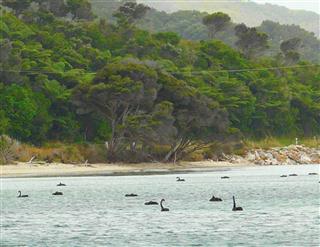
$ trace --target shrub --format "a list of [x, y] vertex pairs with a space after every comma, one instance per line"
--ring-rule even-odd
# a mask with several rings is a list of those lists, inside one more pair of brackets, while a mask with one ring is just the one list
[[13, 139], [8, 136], [5, 135], [1, 135], [0, 138], [0, 164], [8, 164], [12, 163], [15, 159], [16, 158], [17, 150], [19, 146], [19, 143]]

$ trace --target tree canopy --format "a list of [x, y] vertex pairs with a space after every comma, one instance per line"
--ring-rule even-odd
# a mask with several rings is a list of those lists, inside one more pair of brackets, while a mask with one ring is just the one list
[[[109, 160], [130, 160], [135, 161], [158, 160], [173, 161], [201, 148], [207, 147], [216, 141], [222, 141], [234, 136], [258, 137], [269, 136], [311, 136], [320, 134], [320, 67], [302, 59], [295, 61], [295, 68], [283, 68], [283, 59], [260, 56], [262, 51], [268, 48], [268, 37], [256, 29], [241, 25], [236, 28], [240, 52], [219, 40], [192, 41], [181, 38], [178, 34], [171, 32], [152, 33], [138, 28], [134, 22], [146, 13], [144, 6], [132, 5], [133, 11], [122, 10], [128, 20], [137, 19], [127, 25], [94, 19], [87, 1], [77, 0], [48, 2], [35, 11], [27, 4], [7, 6], [14, 10], [2, 10], [0, 48], [0, 134], [9, 135], [19, 140], [37, 145], [55, 141], [71, 142], [102, 143], [107, 146]], [[280, 48], [284, 54], [298, 49], [298, 42], [289, 41]], [[35, 7], [40, 1], [30, 1]]]
[[207, 26], [209, 33], [209, 38], [214, 38], [216, 33], [223, 30], [227, 27], [228, 24], [230, 24], [231, 18], [226, 14], [221, 12], [218, 12], [211, 14], [204, 17], [202, 22], [203, 22], [204, 25]]

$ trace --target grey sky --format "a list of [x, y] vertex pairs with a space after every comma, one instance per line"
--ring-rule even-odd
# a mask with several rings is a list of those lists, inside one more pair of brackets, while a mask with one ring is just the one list
[[299, 9], [308, 10], [319, 13], [320, 15], [320, 7], [319, 0], [253, 0], [254, 2], [261, 3], [267, 3], [280, 5], [285, 6], [291, 9]]

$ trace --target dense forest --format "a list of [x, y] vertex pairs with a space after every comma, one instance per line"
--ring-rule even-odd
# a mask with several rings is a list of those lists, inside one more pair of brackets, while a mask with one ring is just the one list
[[[222, 1], [212, 0], [200, 0], [196, 1], [192, 0], [177, 1], [173, 0], [156, 1], [152, 0], [139, 0], [138, 3], [143, 3], [163, 13], [186, 12], [190, 12], [194, 9], [196, 13], [203, 12], [213, 13], [214, 12], [223, 12], [229, 15], [235, 23], [244, 23], [249, 26], [259, 26], [263, 21], [268, 20], [286, 25], [298, 25], [307, 31], [315, 33], [316, 36], [319, 37], [319, 14], [310, 11], [289, 9], [278, 5], [270, 4], [263, 4], [252, 1], [234, 0], [226, 0]], [[93, 10], [99, 15], [108, 15], [108, 17], [112, 16], [112, 11], [121, 5], [122, 0], [90, 0], [93, 6]]]
[[[209, 39], [206, 27], [202, 23], [202, 19], [209, 13], [191, 10], [181, 11], [182, 10], [172, 13], [168, 13], [154, 9], [150, 9], [146, 14], [145, 17], [138, 21], [137, 26], [151, 32], [176, 32], [183, 38], [191, 40], [207, 40]], [[301, 39], [303, 44], [300, 48], [300, 53], [303, 59], [319, 63], [320, 61], [320, 41], [313, 32], [309, 32], [297, 25], [291, 24], [282, 24], [269, 20], [263, 20], [256, 28], [260, 31], [268, 34], [269, 38], [270, 49], [266, 50], [264, 55], [274, 56], [280, 52], [280, 45], [282, 41], [297, 37]], [[98, 2], [92, 1], [94, 13], [101, 18], [116, 21], [111, 14], [121, 6], [121, 2], [114, 0], [107, 3], [99, 1]], [[236, 37], [234, 30], [236, 20], [232, 19], [234, 23], [230, 23], [222, 32], [218, 33], [215, 38], [222, 41], [230, 46], [235, 48]], [[252, 19], [255, 19], [251, 15], [247, 15]], [[252, 13], [256, 13], [253, 9]], [[241, 3], [245, 5], [248, 3]], [[228, 2], [226, 5], [230, 5]]]
[[174, 32], [151, 32], [138, 28], [136, 24], [146, 16], [149, 7], [131, 2], [125, 3], [114, 12], [115, 23], [96, 19], [87, 0], [3, 0], [0, 27], [1, 31], [0, 48], [0, 132], [18, 140], [39, 146], [50, 142], [79, 143], [106, 143], [109, 161], [128, 160], [132, 161], [161, 160], [167, 161], [179, 159], [185, 155], [219, 141], [227, 141], [247, 137], [282, 136], [311, 136], [320, 134], [320, 66], [302, 60], [300, 54], [301, 38], [291, 38], [282, 42], [277, 56], [261, 57], [270, 47], [267, 34], [243, 24], [234, 26], [235, 40], [234, 48], [216, 39], [217, 35], [226, 30], [232, 21], [228, 15], [220, 13], [204, 16], [202, 25], [210, 39], [201, 41], [193, 41], [182, 38]]

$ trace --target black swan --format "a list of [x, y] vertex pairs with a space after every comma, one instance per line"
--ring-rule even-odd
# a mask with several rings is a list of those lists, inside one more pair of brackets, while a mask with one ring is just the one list
[[184, 179], [179, 178], [181, 177], [176, 177], [177, 180], [175, 181], [180, 182], [184, 182], [186, 180]]
[[235, 198], [233, 195], [233, 207], [232, 211], [243, 211], [243, 208], [241, 207], [237, 207], [236, 205]]
[[279, 177], [287, 177], [287, 175], [282, 175]]
[[160, 203], [161, 209], [161, 211], [169, 211], [169, 208], [167, 208], [163, 207], [163, 203], [165, 200], [166, 199], [161, 199]]
[[131, 193], [132, 194], [126, 194], [125, 197], [137, 197], [139, 195], [135, 194]]
[[61, 183], [57, 184], [57, 186], [66, 186], [66, 184], [59, 182]]
[[58, 191], [57, 191], [53, 193], [51, 194], [53, 195], [63, 195], [63, 193]]
[[310, 173], [307, 175], [318, 175], [318, 173]]
[[28, 197], [28, 195], [22, 195], [20, 190], [19, 192], [18, 190], [19, 196], [18, 194], [19, 199], [21, 197]]
[[145, 202], [144, 205], [159, 205], [159, 203], [154, 201], [148, 201], [150, 202]]
[[213, 195], [211, 199], [208, 201], [222, 201], [222, 199], [220, 198], [218, 198]]
[[229, 179], [231, 177], [226, 176], [222, 176], [221, 179]]
[[296, 174], [289, 174], [289, 176], [299, 176]]

